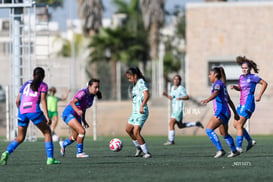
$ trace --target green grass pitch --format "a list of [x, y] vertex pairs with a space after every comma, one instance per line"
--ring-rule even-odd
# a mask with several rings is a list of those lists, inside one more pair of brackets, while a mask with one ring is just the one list
[[[0, 166], [0, 181], [6, 182], [10, 181], [14, 182], [18, 181], [23, 182], [37, 182], [41, 181], [52, 182], [72, 182], [76, 181], [83, 182], [87, 181], [106, 182], [124, 182], [150, 182], [197, 181], [207, 182], [234, 181], [272, 181], [273, 177], [272, 169], [273, 165], [273, 136], [253, 136], [258, 143], [253, 149], [234, 158], [222, 157], [224, 158], [214, 159], [215, 149], [206, 136], [176, 136], [176, 145], [170, 146], [161, 145], [166, 141], [166, 137], [153, 136], [153, 137], [144, 136], [153, 157], [149, 159], [137, 158], [133, 157], [135, 150], [129, 137], [124, 136], [119, 138], [123, 141], [123, 150], [119, 152], [114, 152], [110, 151], [108, 145], [111, 137], [98, 137], [98, 141], [94, 141], [90, 138], [85, 138], [85, 152], [90, 154], [90, 158], [78, 159], [75, 156], [76, 145], [72, 144], [67, 149], [65, 158], [59, 155], [59, 146], [57, 142], [55, 143], [55, 158], [63, 164], [47, 166], [43, 140], [41, 139], [37, 142], [25, 142], [13, 153], [9, 156], [8, 165], [4, 166]], [[0, 141], [0, 151], [3, 152], [9, 142]], [[220, 140], [226, 151], [229, 151], [223, 139]], [[244, 141], [244, 147], [246, 146]]]

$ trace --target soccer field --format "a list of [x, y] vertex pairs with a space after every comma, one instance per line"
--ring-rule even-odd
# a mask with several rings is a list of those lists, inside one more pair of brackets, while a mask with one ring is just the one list
[[[222, 157], [224, 158], [214, 159], [215, 149], [206, 136], [176, 136], [176, 145], [170, 146], [161, 145], [166, 141], [166, 137], [145, 137], [145, 138], [153, 157], [149, 159], [137, 158], [133, 157], [135, 150], [129, 137], [121, 137], [124, 146], [122, 151], [118, 152], [113, 152], [109, 150], [108, 144], [111, 138], [109, 137], [99, 137], [96, 142], [86, 137], [85, 144], [85, 151], [92, 157], [83, 159], [76, 159], [75, 154], [76, 144], [73, 144], [67, 149], [65, 158], [59, 155], [59, 145], [55, 142], [55, 158], [63, 163], [59, 165], [53, 165], [47, 166], [43, 140], [42, 139], [37, 142], [24, 142], [9, 158], [7, 166], [0, 166], [0, 181], [6, 182], [10, 181], [14, 182], [18, 181], [22, 182], [57, 181], [63, 181], [67, 182], [74, 181], [82, 182], [87, 181], [111, 182], [110, 181], [142, 182], [181, 181], [229, 181], [273, 181], [273, 175], [272, 171], [273, 161], [273, 157], [272, 136], [253, 136], [258, 143], [253, 149], [234, 158]], [[0, 146], [1, 153], [5, 149], [8, 143], [1, 141]], [[227, 146], [221, 138], [224, 148], [228, 151]]]

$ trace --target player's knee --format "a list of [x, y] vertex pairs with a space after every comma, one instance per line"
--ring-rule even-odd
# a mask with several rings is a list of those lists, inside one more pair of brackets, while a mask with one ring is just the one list
[[78, 134], [79, 139], [80, 138], [84, 138], [85, 134]]

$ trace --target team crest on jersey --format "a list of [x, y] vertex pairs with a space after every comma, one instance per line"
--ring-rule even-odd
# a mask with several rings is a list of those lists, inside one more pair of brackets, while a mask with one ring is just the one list
[[214, 90], [220, 90], [220, 85], [218, 84], [216, 84], [214, 88], [216, 89]]

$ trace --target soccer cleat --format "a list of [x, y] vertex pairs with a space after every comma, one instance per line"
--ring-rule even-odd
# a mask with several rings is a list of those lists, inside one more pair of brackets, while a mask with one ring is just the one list
[[137, 146], [136, 151], [135, 157], [140, 157], [142, 152], [142, 150], [139, 146], [138, 148]]
[[199, 127], [204, 128], [203, 124], [199, 121], [197, 123], [196, 121], [196, 126]]
[[9, 154], [6, 150], [5, 152], [3, 152], [1, 157], [0, 164], [3, 165], [7, 165], [7, 162]]
[[213, 157], [215, 158], [219, 158], [225, 155], [227, 153], [223, 150], [219, 150], [221, 151], [217, 151], [215, 156]]
[[237, 146], [236, 150], [241, 153], [243, 153], [243, 149], [242, 148], [238, 148]]
[[168, 139], [168, 141], [163, 144], [163, 145], [167, 146], [168, 145], [174, 145], [175, 144], [174, 141], [169, 141]]
[[47, 165], [57, 164], [61, 164], [61, 162], [56, 160], [53, 158], [48, 158], [47, 161]]
[[236, 151], [233, 152], [232, 150], [231, 153], [227, 156], [228, 158], [235, 157], [241, 154], [240, 153], [237, 149]]
[[252, 142], [248, 142], [248, 144], [246, 148], [246, 152], [256, 145], [256, 141], [254, 140], [250, 141]]
[[59, 141], [60, 149], [60, 155], [63, 156], [65, 155], [65, 148], [63, 146], [63, 141]]
[[76, 156], [78, 158], [85, 158], [89, 157], [89, 155], [83, 152], [81, 153], [77, 153]]
[[149, 153], [147, 153], [143, 155], [143, 158], [147, 158], [145, 159], [150, 158], [153, 156]]

